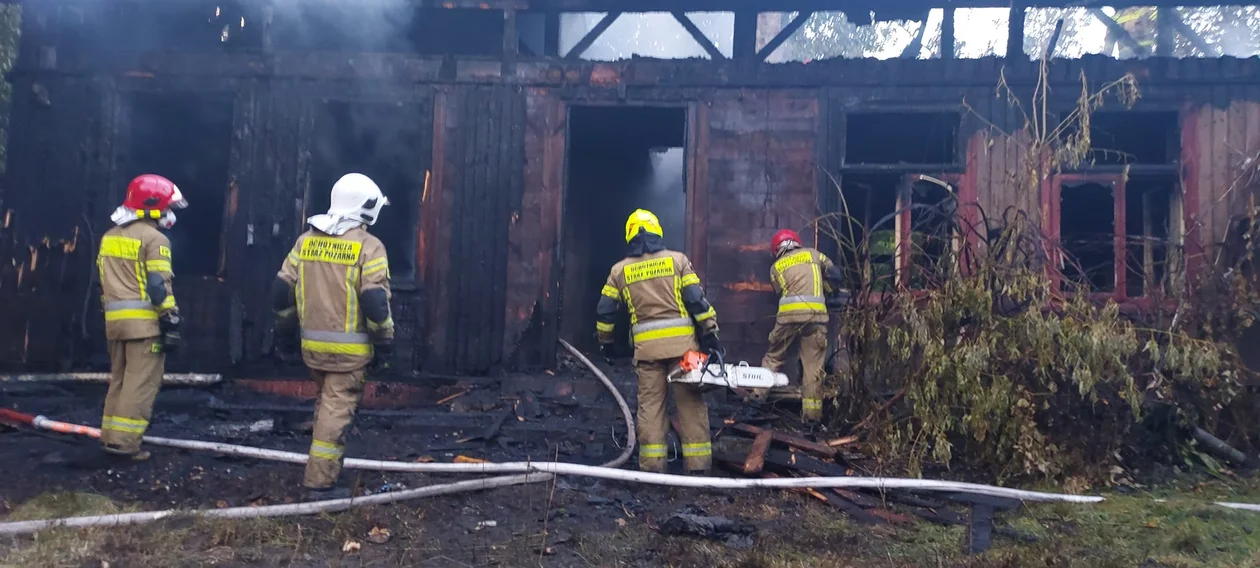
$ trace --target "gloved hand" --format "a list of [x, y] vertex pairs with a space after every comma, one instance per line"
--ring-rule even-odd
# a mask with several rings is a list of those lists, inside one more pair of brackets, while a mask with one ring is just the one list
[[298, 333], [296, 329], [289, 329], [275, 328], [273, 332], [274, 341], [273, 352], [277, 359], [284, 364], [292, 364], [300, 359], [300, 344], [298, 338]]
[[371, 372], [378, 372], [387, 370], [390, 368], [394, 350], [392, 340], [381, 340], [373, 344], [373, 357], [368, 367]]
[[607, 363], [611, 366], [616, 358], [616, 354], [614, 344], [610, 343], [604, 343], [600, 345], [601, 354], [604, 358], [606, 363]]
[[179, 315], [173, 312], [169, 312], [159, 319], [159, 326], [161, 334], [161, 346], [163, 353], [172, 354], [178, 351], [182, 340], [179, 330], [182, 321]]
[[724, 353], [717, 332], [712, 332], [701, 336], [699, 339], [699, 344], [702, 351], [711, 354]]

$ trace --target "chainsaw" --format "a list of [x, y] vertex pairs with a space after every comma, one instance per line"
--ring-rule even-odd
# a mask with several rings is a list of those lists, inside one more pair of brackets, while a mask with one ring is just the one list
[[727, 364], [723, 361], [721, 353], [707, 354], [696, 351], [688, 351], [677, 364], [672, 367], [667, 377], [669, 382], [688, 384], [724, 386], [731, 388], [742, 388], [765, 389], [786, 386], [788, 382], [787, 376], [762, 367], [749, 366], [745, 361], [737, 364]]

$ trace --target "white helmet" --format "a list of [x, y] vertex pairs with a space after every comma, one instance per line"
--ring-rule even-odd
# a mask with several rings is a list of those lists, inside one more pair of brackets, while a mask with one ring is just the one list
[[389, 200], [384, 196], [378, 185], [365, 175], [357, 173], [351, 173], [343, 176], [336, 182], [331, 190], [329, 216], [356, 220], [370, 226], [376, 222], [383, 207], [389, 204]]

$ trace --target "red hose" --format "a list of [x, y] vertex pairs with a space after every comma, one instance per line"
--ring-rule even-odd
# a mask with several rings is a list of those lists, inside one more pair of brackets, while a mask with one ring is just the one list
[[35, 416], [8, 409], [0, 408], [0, 421], [8, 422], [13, 424], [28, 425], [33, 425]]

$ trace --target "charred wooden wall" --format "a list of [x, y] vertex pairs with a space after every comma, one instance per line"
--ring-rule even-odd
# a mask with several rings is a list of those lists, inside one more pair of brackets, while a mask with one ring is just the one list
[[[29, 61], [12, 78], [15, 96], [0, 246], [0, 359], [6, 367], [32, 369], [99, 367], [104, 362], [93, 265], [93, 251], [125, 184], [131, 92], [167, 92], [228, 99], [233, 107], [229, 186], [223, 203], [193, 203], [224, 218], [220, 270], [216, 276], [177, 280], [177, 295], [190, 316], [187, 351], [172, 367], [268, 373], [271, 320], [264, 292], [311, 211], [312, 195], [328, 190], [310, 181], [318, 106], [329, 100], [402, 102], [418, 110], [402, 116], [430, 136], [415, 153], [431, 173], [419, 199], [415, 289], [398, 289], [394, 307], [399, 330], [398, 370], [471, 372], [554, 364], [558, 330], [567, 107], [576, 103], [666, 102], [688, 107], [689, 252], [719, 313], [726, 339], [740, 358], [759, 360], [774, 310], [767, 277], [769, 236], [780, 226], [800, 228], [836, 203], [828, 174], [842, 171], [847, 113], [873, 108], [952, 108], [961, 113], [964, 98], [973, 111], [960, 131], [960, 192], [993, 214], [1013, 205], [1040, 219], [1041, 196], [1022, 191], [1011, 175], [1021, 147], [1021, 119], [1004, 100], [993, 97], [1002, 61], [842, 61], [748, 67], [720, 62], [639, 60], [612, 64], [543, 60], [518, 62], [514, 74], [504, 76], [498, 62], [364, 55], [349, 61], [294, 54], [239, 54], [124, 55], [59, 62], [53, 70]], [[1232, 60], [1119, 62], [1098, 58], [1055, 64], [1055, 87], [1069, 99], [1083, 70], [1092, 82], [1134, 71], [1143, 85], [1143, 105], [1177, 109], [1183, 121], [1181, 169], [1188, 231], [1206, 253], [1256, 187], [1242, 176], [1260, 147], [1260, 62]], [[1008, 65], [1007, 81], [1022, 88], [1036, 83], [1036, 66]]]

